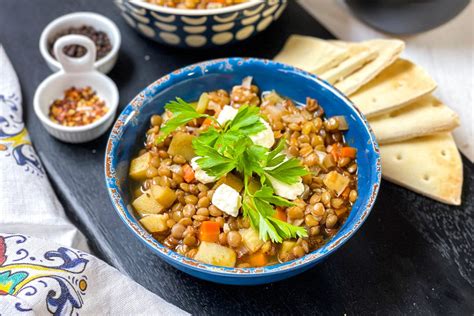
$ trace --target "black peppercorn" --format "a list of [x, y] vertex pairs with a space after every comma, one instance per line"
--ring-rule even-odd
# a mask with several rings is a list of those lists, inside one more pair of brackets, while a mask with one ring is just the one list
[[[95, 44], [97, 52], [96, 57], [96, 61], [106, 56], [112, 49], [112, 45], [108, 36], [105, 32], [96, 30], [95, 28], [91, 26], [84, 25], [80, 27], [71, 27], [56, 34], [53, 39], [49, 43], [49, 51], [52, 56], [55, 57], [53, 49], [56, 41], [61, 37], [67, 35], [73, 34], [78, 35], [82, 35], [86, 36], [92, 40]], [[77, 58], [85, 55], [87, 51], [85, 47], [78, 45], [71, 45], [64, 47], [64, 53], [68, 56]]]

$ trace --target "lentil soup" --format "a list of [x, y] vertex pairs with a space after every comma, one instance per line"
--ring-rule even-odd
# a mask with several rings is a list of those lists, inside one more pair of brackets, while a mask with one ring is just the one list
[[146, 133], [144, 146], [131, 162], [129, 173], [133, 200], [132, 205], [143, 227], [165, 246], [183, 255], [208, 264], [233, 267], [259, 267], [293, 260], [319, 248], [334, 236], [347, 218], [358, 195], [356, 149], [345, 144], [344, 133], [349, 128], [343, 116], [325, 117], [324, 110], [315, 99], [308, 97], [305, 105], [299, 106], [274, 91], [259, 92], [257, 86], [251, 84], [252, 78], [248, 77], [230, 91], [220, 90], [202, 93], [198, 101], [189, 104], [179, 98], [167, 104], [162, 115], [154, 114], [150, 120], [150, 127]]
[[148, 3], [172, 8], [187, 9], [214, 9], [221, 8], [246, 2], [249, 0], [146, 0]]

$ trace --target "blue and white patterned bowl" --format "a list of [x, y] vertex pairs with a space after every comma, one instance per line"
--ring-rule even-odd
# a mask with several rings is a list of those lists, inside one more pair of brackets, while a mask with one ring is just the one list
[[115, 0], [115, 4], [119, 7], [126, 22], [133, 28], [143, 35], [160, 43], [187, 48], [198, 48], [220, 46], [244, 40], [267, 28], [272, 22], [280, 17], [287, 5], [287, 0], [255, 0], [232, 6], [216, 9], [205, 9], [193, 10], [169, 8], [150, 4], [142, 0]]
[[[220, 283], [245, 285], [266, 283], [281, 280], [305, 271], [321, 261], [343, 245], [360, 227], [369, 214], [376, 198], [381, 180], [381, 167], [378, 146], [365, 118], [343, 94], [326, 82], [308, 73], [290, 66], [266, 60], [256, 59], [228, 58], [199, 63], [175, 71], [159, 79], [146, 88], [127, 105], [115, 123], [108, 141], [105, 159], [105, 178], [111, 200], [118, 214], [132, 232], [161, 258], [178, 269], [197, 277], [207, 280]], [[132, 210], [128, 179], [128, 170], [130, 161], [138, 150], [137, 143], [142, 145], [151, 115], [163, 112], [164, 104], [178, 96], [186, 100], [196, 100], [202, 91], [221, 89], [229, 90], [247, 76], [252, 76], [255, 83], [263, 91], [275, 90], [287, 97], [304, 104], [307, 96], [317, 99], [324, 108], [328, 116], [345, 115], [350, 128], [345, 135], [347, 142], [357, 148], [358, 172], [358, 188], [359, 196], [347, 220], [335, 236], [323, 247], [296, 260], [271, 266], [255, 268], [229, 268], [205, 264], [185, 257], [167, 248], [154, 239], [139, 223]]]

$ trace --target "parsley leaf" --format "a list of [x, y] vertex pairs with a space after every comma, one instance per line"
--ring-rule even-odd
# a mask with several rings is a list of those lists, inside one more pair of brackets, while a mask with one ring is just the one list
[[165, 109], [171, 112], [175, 115], [188, 114], [198, 114], [195, 109], [191, 104], [186, 102], [182, 99], [178, 97], [177, 96], [176, 100], [168, 102], [165, 106]]
[[259, 230], [259, 238], [266, 241], [268, 237], [274, 242], [281, 243], [283, 240], [281, 236], [279, 234], [277, 229], [272, 224], [269, 219], [271, 217], [263, 217], [260, 213]]
[[232, 131], [237, 131], [245, 135], [253, 135], [265, 129], [264, 125], [261, 121], [260, 112], [259, 108], [255, 106], [249, 106], [245, 105], [240, 107], [237, 114], [230, 122], [227, 126], [227, 130]]
[[293, 184], [299, 181], [301, 177], [306, 175], [310, 172], [302, 166], [299, 160], [294, 158], [289, 158], [291, 159], [285, 160], [279, 164], [275, 167], [271, 168], [266, 168], [265, 173], [282, 182], [288, 184]]
[[273, 150], [268, 153], [267, 158], [266, 167], [273, 167], [278, 165], [284, 161], [286, 156], [280, 153], [284, 150], [285, 140], [284, 138], [279, 141], [279, 142], [277, 146]]
[[[219, 131], [217, 130], [212, 126], [205, 131], [200, 134], [199, 133], [199, 137], [193, 139], [196, 141], [200, 142], [197, 146], [201, 145], [205, 145], [209, 146], [214, 147], [215, 143], [220, 136], [221, 135]], [[194, 141], [193, 142], [193, 148], [194, 146]]]
[[303, 167], [298, 159], [294, 158], [288, 158], [286, 155], [282, 154], [283, 148], [284, 150], [285, 139], [281, 139], [276, 148], [268, 153], [267, 157], [267, 161], [265, 169], [265, 173], [280, 181], [288, 184], [292, 184], [298, 182], [301, 176], [307, 175], [310, 172], [305, 168]]
[[284, 198], [274, 195], [274, 192], [272, 188], [268, 186], [262, 186], [260, 190], [256, 192], [255, 191], [254, 197], [257, 198], [261, 199], [268, 202], [278, 206], [290, 206], [295, 205]]
[[305, 228], [289, 224], [289, 223], [285, 222], [273, 217], [269, 217], [268, 219], [274, 226], [276, 230], [278, 235], [282, 237], [282, 239], [287, 239], [299, 237], [305, 237], [309, 236]]
[[273, 189], [269, 186], [263, 185], [261, 189], [256, 192], [252, 195], [247, 191], [244, 201], [244, 215], [248, 216], [253, 227], [259, 230], [259, 238], [265, 241], [271, 239], [273, 242], [280, 243], [285, 239], [300, 237], [307, 237], [307, 232], [304, 227], [295, 226], [277, 219], [273, 217], [275, 213], [274, 207], [271, 204], [282, 206], [290, 206], [294, 204], [278, 196], [274, 195]]
[[165, 109], [171, 112], [174, 115], [161, 127], [159, 136], [154, 143], [158, 144], [161, 143], [169, 134], [181, 126], [186, 124], [194, 119], [202, 117], [209, 117], [209, 115], [203, 114], [198, 113], [192, 105], [186, 102], [180, 98], [176, 98], [176, 101], [171, 101], [165, 105]]
[[247, 140], [250, 141], [250, 144], [242, 154], [241, 156], [237, 158], [237, 171], [238, 171], [248, 177], [251, 177], [253, 173], [257, 174], [263, 174], [264, 170], [263, 170], [262, 166], [264, 162], [267, 149], [261, 146], [254, 145], [250, 139]]
[[196, 161], [201, 168], [206, 171], [209, 175], [217, 177], [221, 177], [235, 168], [235, 160], [219, 153], [216, 149], [206, 144], [200, 142], [200, 137], [193, 138], [193, 146], [197, 155], [201, 157]]

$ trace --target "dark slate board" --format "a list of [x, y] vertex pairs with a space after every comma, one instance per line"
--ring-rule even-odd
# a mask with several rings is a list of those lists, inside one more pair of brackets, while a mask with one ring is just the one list
[[103, 178], [103, 159], [106, 136], [87, 144], [69, 145], [56, 141], [47, 134], [33, 113], [32, 100], [36, 87], [50, 72], [40, 55], [38, 45], [39, 34], [49, 21], [63, 14], [76, 11], [93, 11], [106, 15], [116, 22], [122, 33], [123, 41], [118, 64], [110, 75], [120, 87], [121, 108], [149, 83], [174, 69], [197, 61], [224, 56], [240, 56], [273, 57], [281, 47], [289, 34], [298, 33], [327, 38], [333, 37], [300, 7], [292, 2], [283, 17], [265, 32], [244, 44], [219, 50], [191, 51], [173, 49], [150, 42], [139, 36], [125, 24], [111, 1], [73, 0], [56, 1], [2, 0], [0, 8], [0, 39], [15, 66], [22, 85], [26, 120], [35, 145], [43, 160], [50, 177], [70, 216], [87, 235], [96, 254], [150, 290], [187, 311], [196, 314], [372, 314], [474, 314], [473, 261], [473, 226], [474, 166], [464, 158], [465, 181], [462, 207], [450, 207], [433, 201], [384, 181], [377, 202], [369, 219], [353, 238], [326, 261], [304, 274], [275, 284], [243, 288], [213, 284], [196, 279], [178, 271], [163, 262], [136, 239], [120, 221], [108, 199]]

